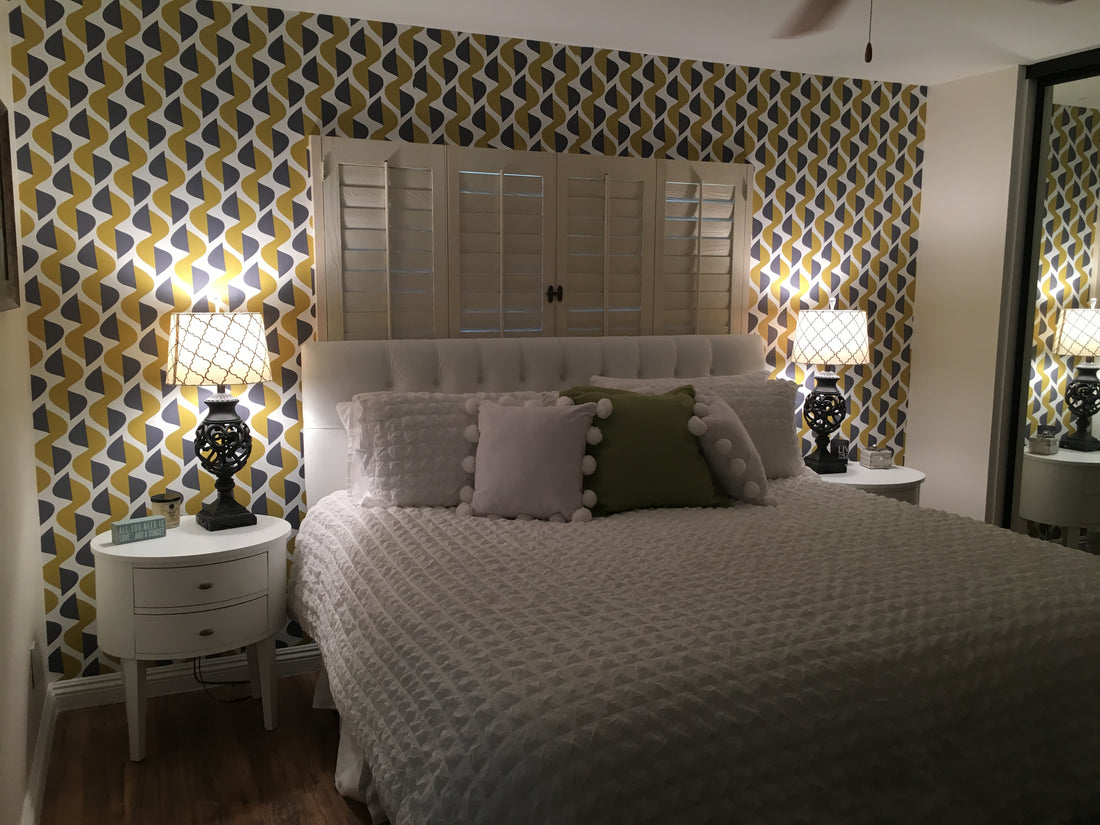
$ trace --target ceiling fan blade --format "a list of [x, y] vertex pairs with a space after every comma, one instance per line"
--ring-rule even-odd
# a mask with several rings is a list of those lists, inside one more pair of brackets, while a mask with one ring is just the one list
[[847, 0], [804, 0], [801, 7], [784, 25], [777, 33], [778, 38], [793, 38], [817, 31], [825, 27], [830, 20]]

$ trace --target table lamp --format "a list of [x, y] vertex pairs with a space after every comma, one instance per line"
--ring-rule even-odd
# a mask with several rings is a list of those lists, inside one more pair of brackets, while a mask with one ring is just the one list
[[839, 376], [833, 370], [833, 366], [864, 364], [869, 362], [868, 320], [864, 311], [851, 309], [841, 310], [832, 307], [821, 310], [803, 310], [798, 316], [794, 338], [792, 360], [811, 365], [822, 365], [824, 369], [816, 372], [815, 385], [804, 403], [804, 418], [815, 435], [815, 449], [805, 459], [806, 465], [820, 474], [847, 472], [847, 460], [833, 455], [829, 449], [831, 435], [838, 430], [847, 414], [847, 401], [837, 386]]
[[1066, 404], [1075, 419], [1076, 432], [1064, 434], [1059, 442], [1060, 446], [1067, 449], [1089, 452], [1100, 450], [1100, 441], [1090, 433], [1091, 417], [1100, 411], [1100, 382], [1097, 377], [1097, 371], [1100, 367], [1092, 358], [1100, 354], [1100, 312], [1094, 298], [1088, 308], [1067, 308], [1062, 311], [1056, 333], [1054, 350], [1057, 354], [1078, 357], [1085, 356], [1087, 360], [1077, 364], [1077, 375], [1067, 383]]
[[256, 524], [256, 516], [234, 499], [234, 474], [245, 466], [252, 450], [250, 429], [236, 411], [237, 400], [225, 390], [230, 384], [250, 384], [272, 380], [263, 319], [260, 313], [229, 312], [224, 313], [178, 313], [171, 316], [168, 360], [166, 370], [166, 383], [172, 385], [217, 385], [217, 392], [205, 401], [209, 411], [205, 420], [195, 430], [195, 452], [204, 469], [216, 476], [217, 497], [212, 501], [204, 502], [195, 520], [201, 527], [211, 531]]

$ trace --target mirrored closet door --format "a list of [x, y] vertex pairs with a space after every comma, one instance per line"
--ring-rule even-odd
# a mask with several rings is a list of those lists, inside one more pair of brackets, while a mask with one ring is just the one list
[[1027, 277], [1021, 297], [1018, 388], [1021, 400], [1016, 442], [1013, 526], [1041, 538], [1100, 553], [1100, 438], [1100, 382], [1097, 378], [1100, 361], [1100, 230], [1100, 65], [1083, 64], [1069, 71], [1072, 79], [1039, 71], [1031, 191], [1032, 214]]

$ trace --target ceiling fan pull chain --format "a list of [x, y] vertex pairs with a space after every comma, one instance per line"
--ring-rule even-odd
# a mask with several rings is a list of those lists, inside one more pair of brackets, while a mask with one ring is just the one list
[[864, 55], [865, 63], [871, 63], [873, 56], [873, 50], [871, 40], [871, 35], [873, 15], [873, 4], [874, 0], [870, 0], [868, 26], [868, 37]]

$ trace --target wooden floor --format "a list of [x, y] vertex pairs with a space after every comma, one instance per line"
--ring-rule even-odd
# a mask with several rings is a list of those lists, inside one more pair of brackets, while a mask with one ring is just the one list
[[[125, 710], [123, 704], [67, 711], [58, 716], [51, 752], [41, 825], [74, 825], [81, 823], [164, 825], [354, 825], [370, 822], [365, 806], [343, 799], [334, 788], [333, 777], [337, 746], [337, 717], [334, 711], [313, 710], [311, 701], [317, 673], [285, 677], [278, 681], [279, 728], [265, 732], [258, 699], [224, 705], [201, 691], [149, 698], [147, 709], [147, 758], [141, 764], [129, 761]], [[221, 699], [247, 694], [247, 687], [210, 688]]]

